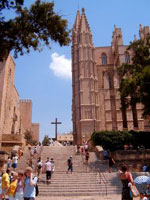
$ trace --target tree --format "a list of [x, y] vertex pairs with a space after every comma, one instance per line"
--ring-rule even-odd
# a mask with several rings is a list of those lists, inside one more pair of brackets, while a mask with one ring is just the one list
[[[60, 46], [68, 45], [70, 41], [69, 32], [70, 32], [67, 27], [67, 21], [60, 16], [54, 12], [54, 3], [50, 2], [43, 2], [40, 0], [36, 0], [34, 4], [32, 4], [30, 8], [24, 7], [24, 0], [0, 0], [0, 31], [0, 56], [1, 60], [7, 57], [10, 51], [14, 50], [14, 57], [17, 58], [18, 54], [22, 55], [30, 52], [31, 46], [35, 50], [41, 51], [44, 43], [44, 45], [50, 46], [51, 41], [59, 42]], [[13, 10], [16, 16], [12, 19], [7, 20], [3, 11], [8, 11]]]
[[149, 91], [150, 85], [150, 35], [148, 34], [145, 40], [141, 39], [137, 40], [138, 41], [131, 42], [127, 50], [133, 51], [133, 55], [131, 64], [123, 63], [118, 69], [119, 74], [121, 79], [119, 91], [120, 91], [121, 97], [124, 101], [124, 107], [127, 107], [126, 108], [130, 105], [131, 105], [134, 121], [135, 128], [138, 124], [137, 120], [136, 105], [137, 103], [141, 103], [144, 105], [143, 112], [143, 117], [150, 116], [150, 89]]
[[50, 137], [49, 139], [48, 135], [45, 135], [43, 140], [42, 143], [43, 146], [49, 146], [50, 142]]
[[26, 139], [26, 143], [32, 145], [36, 145], [37, 143], [37, 142], [33, 140], [32, 133], [32, 131], [26, 130], [24, 133], [24, 138]]

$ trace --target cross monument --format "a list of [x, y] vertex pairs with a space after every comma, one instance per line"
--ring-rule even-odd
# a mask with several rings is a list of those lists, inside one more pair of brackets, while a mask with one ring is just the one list
[[58, 124], [62, 124], [62, 122], [58, 122], [57, 119], [56, 117], [55, 122], [51, 122], [51, 124], [55, 124], [55, 138], [57, 141], [57, 126]]

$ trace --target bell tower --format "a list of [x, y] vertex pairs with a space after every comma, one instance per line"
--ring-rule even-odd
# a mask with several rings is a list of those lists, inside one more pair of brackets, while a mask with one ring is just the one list
[[79, 11], [77, 11], [77, 14], [74, 26], [73, 25], [72, 42], [72, 82], [73, 92], [72, 111], [73, 129], [75, 144], [81, 144], [89, 139], [92, 133], [97, 129], [98, 129], [99, 113], [98, 87], [98, 76], [97, 69], [95, 61], [94, 48], [92, 40], [92, 34], [85, 14], [85, 10], [83, 7], [81, 17]]

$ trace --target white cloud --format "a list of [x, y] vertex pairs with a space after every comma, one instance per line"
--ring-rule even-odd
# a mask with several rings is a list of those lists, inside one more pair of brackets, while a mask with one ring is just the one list
[[51, 56], [52, 61], [51, 62], [49, 66], [49, 67], [53, 72], [55, 76], [67, 79], [71, 79], [72, 76], [71, 71], [71, 59], [68, 59], [64, 56], [66, 55], [60, 55], [57, 53], [53, 53]]

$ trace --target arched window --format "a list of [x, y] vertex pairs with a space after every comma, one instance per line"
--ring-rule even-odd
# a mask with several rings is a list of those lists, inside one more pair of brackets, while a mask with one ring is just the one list
[[125, 63], [129, 64], [130, 62], [130, 56], [128, 52], [126, 52], [125, 55]]
[[102, 65], [106, 65], [107, 63], [107, 57], [105, 53], [102, 53], [101, 60], [102, 58]]

